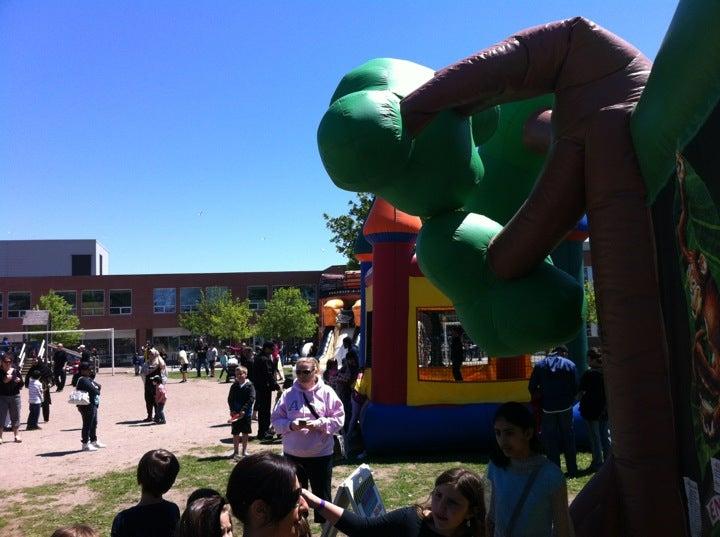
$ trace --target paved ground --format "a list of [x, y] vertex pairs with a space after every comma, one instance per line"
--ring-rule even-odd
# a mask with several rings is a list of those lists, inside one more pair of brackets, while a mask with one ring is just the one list
[[[3, 483], [12, 489], [62, 481], [82, 473], [85, 477], [103, 474], [110, 470], [127, 468], [136, 464], [143, 453], [151, 449], [164, 448], [180, 454], [195, 446], [208, 446], [231, 437], [229, 426], [224, 425], [229, 416], [226, 401], [230, 384], [218, 383], [213, 379], [192, 380], [182, 384], [177, 380], [170, 380], [167, 387], [168, 397], [165, 412], [169, 424], [159, 425], [140, 423], [146, 414], [141, 380], [129, 370], [117, 369], [115, 377], [102, 371], [96, 379], [103, 385], [99, 413], [98, 438], [109, 446], [96, 452], [82, 452], [80, 438], [81, 418], [76, 408], [66, 401], [73, 388], [69, 386], [56, 395], [53, 387], [50, 421], [44, 424], [40, 419], [41, 431], [24, 431], [28, 411], [27, 390], [22, 390], [22, 444], [12, 443], [12, 433], [4, 432], [4, 442], [0, 447], [0, 456], [5, 461], [15, 461], [16, 464], [3, 464]], [[232, 445], [225, 444], [230, 452]]]

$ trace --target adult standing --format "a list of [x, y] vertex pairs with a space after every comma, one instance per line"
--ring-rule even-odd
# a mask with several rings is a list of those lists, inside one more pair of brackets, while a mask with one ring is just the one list
[[239, 364], [247, 368], [248, 372], [248, 377], [255, 385], [254, 371], [255, 359], [253, 349], [248, 346], [244, 346], [241, 351], [239, 360]]
[[462, 340], [462, 332], [459, 326], [455, 326], [452, 330], [452, 334], [450, 344], [450, 359], [452, 366], [453, 379], [457, 382], [463, 382], [462, 371], [462, 366], [465, 356], [464, 346]]
[[100, 394], [101, 386], [91, 377], [93, 370], [91, 363], [86, 361], [81, 361], [80, 370], [80, 377], [75, 388], [79, 391], [84, 391], [88, 393], [90, 402], [88, 405], [79, 405], [77, 406], [82, 418], [82, 428], [81, 433], [82, 451], [96, 451], [97, 449], [107, 447], [97, 439], [98, 408], [100, 401]]
[[[307, 489], [309, 483], [313, 492], [322, 499], [330, 502], [334, 446], [334, 434], [339, 433], [344, 424], [345, 416], [343, 405], [333, 389], [325, 385], [320, 376], [318, 362], [313, 358], [301, 358], [296, 365], [297, 377], [291, 388], [283, 393], [279, 403], [272, 415], [272, 423], [276, 431], [282, 435], [284, 456], [297, 465], [302, 486]], [[315, 522], [325, 522], [322, 516], [316, 509]]]
[[187, 382], [187, 373], [189, 362], [188, 358], [187, 353], [184, 346], [181, 346], [178, 353], [178, 358], [180, 366], [180, 370], [182, 377], [181, 383]]
[[577, 471], [575, 437], [573, 423], [573, 408], [577, 394], [576, 368], [574, 363], [567, 358], [568, 352], [567, 347], [562, 345], [555, 348], [549, 355], [537, 362], [532, 372], [528, 387], [532, 398], [538, 398], [542, 407], [541, 436], [548, 459], [560, 467], [560, 451], [563, 451], [569, 476], [577, 476]]
[[254, 380], [252, 380], [256, 390], [256, 406], [258, 414], [258, 440], [268, 440], [273, 437], [269, 433], [271, 418], [271, 399], [273, 391], [282, 391], [276, 380], [272, 358], [273, 343], [268, 341], [263, 344], [261, 351], [255, 358], [254, 365]]
[[62, 343], [58, 343], [57, 347], [53, 355], [53, 377], [57, 392], [63, 391], [66, 381], [66, 373], [65, 369], [68, 359], [67, 352], [66, 352]]
[[160, 376], [163, 380], [166, 376], [166, 365], [157, 349], [153, 348], [149, 352], [149, 359], [144, 368], [146, 372], [143, 378], [144, 386], [144, 397], [146, 405], [147, 417], [142, 421], [147, 422], [153, 422], [153, 411], [155, 404], [155, 386], [152, 380], [153, 376]]
[[580, 413], [587, 425], [591, 447], [592, 459], [590, 470], [597, 470], [608, 456], [610, 444], [606, 401], [602, 368], [602, 354], [595, 348], [590, 348], [587, 354], [590, 369], [584, 372], [581, 378], [579, 387]]
[[345, 336], [343, 340], [342, 345], [337, 351], [334, 357], [337, 361], [339, 369], [343, 366], [345, 358], [348, 352], [352, 349], [359, 355], [359, 351], [356, 346], [353, 345], [351, 336]]
[[201, 341], [196, 350], [196, 361], [197, 377], [200, 378], [201, 376], [201, 368], [204, 366], [207, 377], [209, 375], [209, 371], [207, 361], [207, 346]]
[[218, 357], [218, 351], [216, 345], [210, 345], [207, 350], [207, 354], [206, 356], [208, 365], [210, 369], [210, 377], [214, 377], [215, 367], [216, 362]]
[[[343, 405], [345, 412], [348, 416], [351, 414], [351, 402], [352, 394], [359, 372], [359, 359], [355, 351], [351, 348], [346, 355], [344, 364], [337, 374], [333, 388], [334, 388]], [[350, 420], [346, 420], [346, 430]]]
[[15, 442], [21, 442], [22, 440], [18, 433], [20, 422], [21, 402], [20, 391], [24, 385], [20, 371], [14, 365], [15, 356], [11, 353], [7, 352], [2, 355], [0, 366], [0, 444], [2, 442], [3, 427], [9, 412], [10, 417], [10, 422]]

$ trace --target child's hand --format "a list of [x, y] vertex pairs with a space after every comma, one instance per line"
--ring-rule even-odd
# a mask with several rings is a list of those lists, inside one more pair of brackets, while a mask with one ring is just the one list
[[240, 419], [244, 418], [245, 414], [245, 413], [246, 412], [242, 411], [238, 413], [238, 419]]

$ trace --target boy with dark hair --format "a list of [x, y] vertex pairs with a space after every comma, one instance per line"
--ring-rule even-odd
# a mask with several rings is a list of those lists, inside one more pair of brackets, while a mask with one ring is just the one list
[[177, 505], [161, 498], [173, 485], [180, 469], [179, 462], [172, 452], [162, 449], [157, 449], [145, 453], [138, 464], [137, 473], [137, 481], [141, 488], [141, 498], [138, 504], [117, 514], [112, 524], [111, 537], [172, 537], [180, 517], [180, 512]]
[[246, 367], [242, 366], [238, 366], [236, 370], [235, 382], [231, 385], [228, 397], [228, 403], [231, 415], [232, 430], [234, 447], [233, 457], [236, 461], [241, 457], [239, 453], [240, 434], [242, 434], [242, 457], [247, 456], [247, 446], [251, 429], [251, 422], [252, 410], [256, 395], [255, 389], [252, 383], [248, 379], [248, 371]]

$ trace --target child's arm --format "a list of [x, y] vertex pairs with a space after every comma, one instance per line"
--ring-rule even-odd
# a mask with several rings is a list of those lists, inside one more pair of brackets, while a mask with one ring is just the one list
[[256, 395], [255, 389], [253, 385], [249, 383], [248, 390], [248, 397], [245, 403], [241, 409], [241, 413], [244, 415], [248, 413], [252, 407], [255, 401]]

